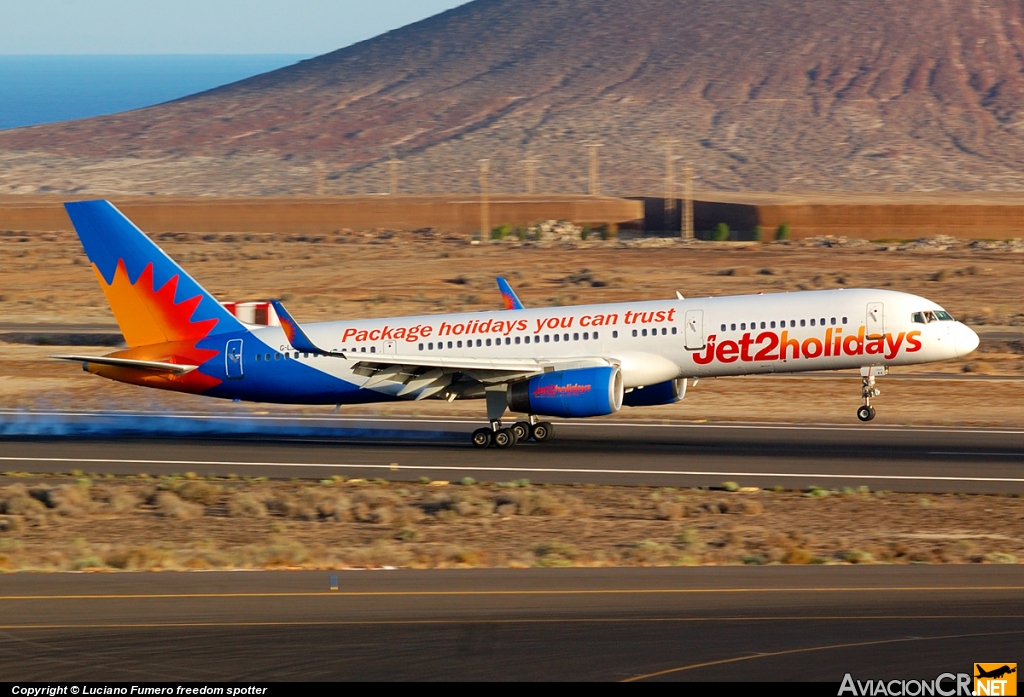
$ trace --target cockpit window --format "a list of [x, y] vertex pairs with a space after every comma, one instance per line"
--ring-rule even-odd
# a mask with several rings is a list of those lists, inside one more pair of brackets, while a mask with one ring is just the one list
[[954, 321], [952, 317], [948, 312], [940, 310], [935, 311], [929, 311], [912, 313], [911, 318], [913, 323], [920, 323], [925, 324], [937, 321]]

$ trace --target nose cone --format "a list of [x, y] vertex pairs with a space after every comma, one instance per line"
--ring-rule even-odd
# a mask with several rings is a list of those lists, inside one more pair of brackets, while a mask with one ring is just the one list
[[957, 356], [960, 357], [968, 355], [979, 347], [980, 339], [976, 332], [961, 323], [955, 336], [955, 344]]

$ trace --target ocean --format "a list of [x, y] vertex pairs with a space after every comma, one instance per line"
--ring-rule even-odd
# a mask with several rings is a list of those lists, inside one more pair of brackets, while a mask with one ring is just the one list
[[297, 55], [76, 55], [22, 56], [0, 55], [0, 129], [5, 129], [96, 116], [158, 104], [293, 64], [311, 56]]

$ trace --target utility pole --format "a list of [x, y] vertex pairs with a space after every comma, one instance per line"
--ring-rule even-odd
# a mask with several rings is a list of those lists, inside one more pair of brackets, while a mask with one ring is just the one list
[[683, 207], [681, 236], [685, 239], [694, 239], [694, 233], [693, 183], [693, 172], [692, 167], [687, 161], [683, 166]]
[[526, 176], [525, 180], [526, 186], [526, 194], [535, 194], [536, 167], [538, 160], [531, 158], [522, 161], [525, 167], [525, 172]]
[[489, 159], [479, 159], [480, 173], [480, 203], [481, 225], [481, 241], [485, 241], [489, 238], [490, 232], [489, 197], [488, 187]]
[[398, 194], [399, 186], [399, 169], [402, 161], [398, 159], [396, 155], [393, 155], [389, 161], [390, 175], [390, 195], [394, 196]]
[[326, 166], [323, 162], [318, 161], [315, 163], [316, 177], [316, 190], [315, 192], [317, 197], [321, 197], [325, 195]]
[[590, 150], [589, 165], [589, 196], [600, 196], [599, 170], [599, 148], [603, 147], [603, 144], [587, 144], [586, 147]]
[[677, 193], [675, 171], [675, 147], [679, 142], [675, 140], [669, 140], [665, 142], [666, 148], [665, 173], [664, 221], [664, 230], [668, 231], [673, 229], [673, 225], [675, 206], [675, 198]]

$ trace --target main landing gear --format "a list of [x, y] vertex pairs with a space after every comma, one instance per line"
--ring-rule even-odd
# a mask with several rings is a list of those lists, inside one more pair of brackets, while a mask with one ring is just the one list
[[876, 388], [876, 377], [885, 375], [889, 372], [887, 366], [869, 366], [861, 369], [862, 383], [862, 397], [864, 404], [857, 411], [857, 416], [860, 421], [864, 422], [868, 422], [874, 419], [876, 415], [876, 410], [871, 404], [871, 399], [879, 396], [881, 391]]
[[485, 448], [493, 445], [500, 449], [506, 449], [512, 447], [518, 443], [531, 439], [537, 442], [548, 442], [554, 435], [554, 426], [549, 422], [537, 421], [536, 417], [531, 416], [529, 421], [520, 421], [507, 428], [503, 427], [500, 420], [493, 420], [489, 427], [477, 429], [472, 435], [472, 444], [478, 448]]

